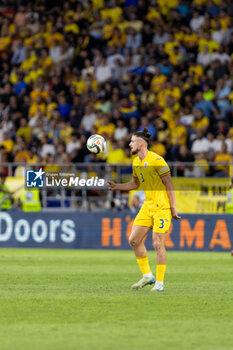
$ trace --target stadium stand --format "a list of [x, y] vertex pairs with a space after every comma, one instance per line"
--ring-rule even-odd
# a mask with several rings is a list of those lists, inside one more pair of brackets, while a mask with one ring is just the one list
[[[0, 4], [0, 161], [29, 163], [88, 162], [126, 163], [131, 161], [127, 148], [131, 133], [146, 126], [153, 136], [152, 149], [169, 161], [184, 160], [207, 163], [203, 176], [210, 174], [209, 161], [226, 162], [231, 161], [233, 134], [233, 91], [232, 87], [233, 63], [233, 4], [231, 0], [158, 1], [144, 0], [106, 1], [102, 0], [82, 1], [4, 1]], [[102, 134], [109, 142], [109, 153], [102, 159], [98, 156], [90, 155], [84, 146], [87, 138], [94, 133]], [[226, 168], [220, 165], [211, 170], [211, 175], [226, 176]], [[178, 175], [184, 175], [183, 169]]]

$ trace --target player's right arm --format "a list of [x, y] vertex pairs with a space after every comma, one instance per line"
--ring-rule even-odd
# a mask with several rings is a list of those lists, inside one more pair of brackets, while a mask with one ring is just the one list
[[130, 182], [125, 183], [121, 184], [117, 184], [111, 181], [108, 181], [108, 187], [109, 189], [115, 191], [113, 190], [129, 191], [137, 189], [139, 187], [140, 183], [138, 179], [138, 178], [133, 176]]
[[169, 199], [171, 211], [172, 216], [175, 220], [179, 220], [181, 217], [178, 215], [175, 204], [175, 192], [173, 182], [170, 174], [165, 175], [167, 176], [162, 177], [162, 181], [166, 188], [167, 194]]

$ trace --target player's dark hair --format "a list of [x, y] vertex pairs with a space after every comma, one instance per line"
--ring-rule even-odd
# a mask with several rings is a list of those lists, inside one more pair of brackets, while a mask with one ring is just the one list
[[134, 132], [133, 136], [134, 135], [141, 138], [147, 142], [147, 145], [149, 145], [150, 141], [151, 134], [148, 133], [148, 129], [146, 128], [145, 127], [143, 131], [140, 131]]

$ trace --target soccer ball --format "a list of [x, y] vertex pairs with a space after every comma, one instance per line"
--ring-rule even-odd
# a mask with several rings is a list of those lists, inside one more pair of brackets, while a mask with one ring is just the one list
[[91, 136], [90, 136], [87, 141], [87, 149], [91, 152], [97, 154], [104, 152], [106, 148], [106, 144], [105, 139], [101, 136], [96, 134]]

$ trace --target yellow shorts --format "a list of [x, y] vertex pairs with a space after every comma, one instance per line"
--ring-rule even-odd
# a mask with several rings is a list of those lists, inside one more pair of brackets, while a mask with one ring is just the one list
[[147, 206], [143, 205], [136, 217], [133, 225], [143, 226], [153, 228], [153, 232], [160, 233], [166, 233], [169, 229], [171, 222], [171, 218], [172, 218], [170, 209], [161, 209], [157, 211], [151, 211]]

